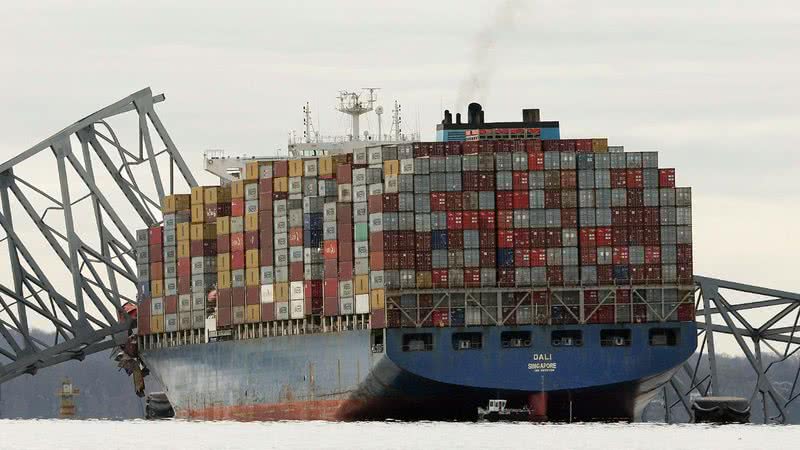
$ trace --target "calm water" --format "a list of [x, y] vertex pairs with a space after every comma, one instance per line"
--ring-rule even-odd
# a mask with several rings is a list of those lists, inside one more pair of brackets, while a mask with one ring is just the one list
[[372, 449], [436, 449], [459, 448], [482, 449], [647, 449], [709, 449], [713, 448], [736, 449], [795, 448], [800, 438], [800, 426], [770, 426], [748, 425], [724, 426], [638, 424], [583, 424], [561, 425], [432, 423], [340, 423], [306, 422], [252, 423], [167, 421], [161, 422], [127, 421], [0, 420], [0, 449], [70, 449], [93, 450], [130, 449], [142, 450], [157, 449], [250, 449], [255, 448]]

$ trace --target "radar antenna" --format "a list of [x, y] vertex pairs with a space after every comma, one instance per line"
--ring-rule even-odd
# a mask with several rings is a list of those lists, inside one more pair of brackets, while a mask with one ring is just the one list
[[[375, 92], [380, 88], [371, 87], [362, 89], [367, 92], [360, 93], [344, 91], [340, 91], [338, 96], [339, 104], [336, 109], [341, 112], [350, 116], [352, 121], [351, 134], [350, 136], [351, 140], [359, 140], [360, 126], [359, 120], [360, 116], [373, 110], [376, 101]], [[364, 100], [360, 98], [368, 93], [368, 98]]]

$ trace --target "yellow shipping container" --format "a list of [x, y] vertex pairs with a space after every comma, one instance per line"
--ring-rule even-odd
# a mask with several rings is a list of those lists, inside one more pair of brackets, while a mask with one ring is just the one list
[[200, 186], [191, 188], [191, 205], [202, 205], [204, 202], [204, 187]]
[[245, 318], [245, 323], [259, 323], [261, 320], [261, 309], [260, 305], [246, 305]]
[[259, 231], [258, 224], [258, 213], [250, 213], [245, 215], [245, 231]]
[[384, 176], [395, 176], [399, 175], [399, 160], [389, 160], [384, 162]]
[[369, 294], [369, 275], [360, 275], [354, 277], [354, 292], [356, 295], [361, 294]]
[[370, 306], [371, 310], [383, 309], [385, 305], [384, 296], [384, 289], [375, 289], [370, 292]]
[[231, 272], [217, 272], [217, 284], [219, 289], [227, 289], [231, 287]]
[[231, 183], [231, 197], [235, 199], [239, 199], [244, 198], [244, 180], [238, 180]]
[[273, 192], [288, 192], [288, 177], [274, 177], [273, 180]]
[[230, 234], [230, 217], [226, 216], [217, 217], [216, 228], [216, 232], [217, 236], [221, 236], [225, 235]]
[[301, 159], [288, 160], [288, 173], [289, 177], [303, 177], [303, 160]]
[[216, 239], [217, 234], [216, 231], [216, 224], [192, 224], [190, 230], [190, 238], [192, 241], [205, 240], [209, 240]]
[[259, 177], [259, 163], [256, 161], [246, 163], [245, 171], [245, 180], [257, 180]]
[[334, 167], [333, 166], [333, 161], [332, 157], [324, 157], [319, 159], [319, 176], [329, 176], [333, 174]]
[[163, 280], [151, 280], [151, 297], [153, 298], [162, 297], [163, 295]]
[[289, 283], [274, 283], [274, 298], [275, 302], [285, 302], [289, 300]]
[[150, 329], [153, 334], [159, 333], [163, 333], [165, 329], [164, 322], [164, 315], [155, 315], [150, 317]]
[[203, 223], [205, 220], [205, 210], [203, 204], [191, 204], [191, 219], [192, 223]]
[[258, 268], [260, 264], [259, 253], [259, 249], [250, 249], [245, 251], [245, 264], [246, 268]]
[[595, 153], [604, 153], [608, 152], [608, 138], [592, 138], [592, 151]]
[[162, 213], [167, 214], [175, 212], [175, 199], [173, 195], [166, 195], [162, 200], [161, 207]]
[[172, 197], [174, 197], [175, 211], [182, 211], [189, 210], [191, 206], [191, 194], [176, 194]]
[[230, 253], [217, 253], [217, 273], [226, 272], [230, 272]]
[[190, 223], [182, 223], [176, 223], [176, 239], [179, 241], [186, 241], [190, 240], [191, 236], [190, 231], [191, 227]]
[[217, 186], [213, 187], [206, 187], [204, 190], [204, 204], [216, 204], [222, 202], [222, 188]]
[[418, 271], [416, 274], [416, 287], [419, 289], [425, 289], [432, 288], [432, 273], [429, 271]]
[[177, 243], [177, 258], [187, 258], [191, 256], [191, 248], [190, 241], [186, 240], [179, 240]]
[[255, 287], [260, 286], [260, 270], [259, 266], [254, 268], [245, 268], [245, 282], [246, 286], [251, 287]]

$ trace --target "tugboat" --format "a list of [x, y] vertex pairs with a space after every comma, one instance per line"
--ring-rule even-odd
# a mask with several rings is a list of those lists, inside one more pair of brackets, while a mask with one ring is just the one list
[[489, 401], [487, 408], [478, 407], [478, 415], [479, 421], [487, 421], [491, 422], [506, 421], [529, 421], [531, 417], [531, 412], [527, 406], [523, 408], [506, 408], [507, 400], [501, 399], [494, 399]]

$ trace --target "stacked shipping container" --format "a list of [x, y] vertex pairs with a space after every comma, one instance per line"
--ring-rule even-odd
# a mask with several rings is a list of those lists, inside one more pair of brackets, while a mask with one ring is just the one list
[[[629, 322], [694, 319], [688, 291], [677, 287], [692, 285], [690, 188], [675, 188], [674, 169], [659, 169], [656, 152], [627, 152], [608, 147], [605, 139], [549, 140], [522, 140], [418, 143], [361, 148], [352, 154], [247, 164], [244, 180], [222, 187], [194, 188], [191, 198], [191, 311], [195, 295], [217, 288], [217, 326], [370, 313], [372, 328], [425, 325], [452, 326], [505, 323]], [[151, 258], [155, 250], [166, 261], [175, 245], [185, 241], [169, 231], [186, 223], [185, 210], [165, 208], [164, 241], [151, 229], [148, 240], [151, 262], [148, 275], [152, 299], [150, 332], [158, 332], [155, 300], [163, 295], [167, 324], [173, 311], [169, 294], [156, 295], [156, 279], [173, 286], [170, 270], [161, 275]], [[479, 288], [519, 288], [516, 292], [454, 293], [445, 308], [430, 295], [405, 295], [387, 304], [386, 293], [415, 289], [470, 289]], [[181, 305], [181, 254], [178, 250], [178, 298]], [[176, 324], [182, 330], [182, 309], [178, 307]], [[187, 326], [200, 325], [200, 320], [188, 319]]]

